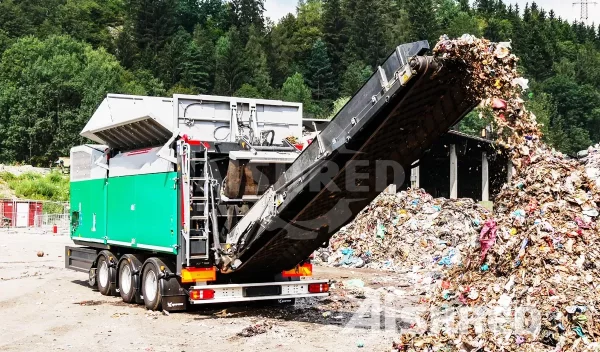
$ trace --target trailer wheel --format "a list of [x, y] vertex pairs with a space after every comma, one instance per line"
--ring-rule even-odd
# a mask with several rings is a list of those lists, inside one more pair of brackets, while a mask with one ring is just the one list
[[133, 275], [132, 274], [133, 272], [131, 264], [126, 260], [124, 260], [121, 265], [119, 269], [119, 291], [122, 298], [124, 302], [129, 303], [135, 303], [135, 291]]
[[144, 267], [142, 278], [142, 291], [144, 303], [146, 308], [153, 311], [158, 310], [162, 307], [162, 298], [160, 290], [159, 279], [159, 271], [155, 264], [151, 261], [148, 261]]
[[140, 260], [136, 255], [126, 254], [120, 259], [118, 270], [118, 282], [119, 292], [124, 302], [129, 303], [136, 303], [141, 304], [142, 302], [140, 295], [139, 285], [140, 279], [140, 269], [142, 265]]
[[106, 256], [100, 255], [98, 259], [96, 273], [96, 279], [98, 290], [101, 294], [106, 296], [115, 294], [115, 288], [113, 283], [111, 283], [111, 265], [108, 260]]

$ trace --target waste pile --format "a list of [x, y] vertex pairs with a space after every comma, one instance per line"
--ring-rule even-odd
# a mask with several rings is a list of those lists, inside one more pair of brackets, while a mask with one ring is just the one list
[[[517, 58], [510, 52], [510, 43], [496, 43], [466, 35], [456, 40], [443, 37], [433, 50], [436, 56], [464, 63], [473, 77], [472, 93], [481, 98], [483, 106], [492, 110], [499, 130], [498, 143], [509, 155], [515, 168], [515, 174], [511, 182], [505, 185], [496, 199], [494, 214], [482, 226], [477, 245], [464, 255], [461, 265], [450, 270], [437, 282], [438, 290], [429, 297], [428, 330], [425, 334], [404, 333], [393, 347], [399, 351], [563, 351], [600, 350], [599, 310], [600, 306], [600, 237], [597, 221], [600, 198], [595, 177], [588, 172], [599, 159], [597, 152], [590, 153], [585, 164], [553, 150], [542, 143], [540, 130], [534, 115], [526, 110], [521, 96], [527, 85], [517, 72]], [[449, 314], [467, 309], [468, 314]]]
[[590, 179], [595, 180], [596, 186], [598, 188], [600, 188], [600, 144], [596, 144], [595, 146], [591, 146], [581, 155], [582, 161], [585, 165], [586, 169], [586, 174]]
[[314, 262], [322, 265], [358, 268], [364, 267], [398, 272], [439, 271], [457, 264], [461, 262], [461, 253], [469, 246], [477, 245], [477, 236], [482, 225], [491, 215], [487, 209], [470, 199], [456, 199], [434, 198], [423, 190], [410, 189], [396, 194], [382, 193], [356, 217], [354, 221], [342, 229], [331, 238], [329, 247], [317, 251]]

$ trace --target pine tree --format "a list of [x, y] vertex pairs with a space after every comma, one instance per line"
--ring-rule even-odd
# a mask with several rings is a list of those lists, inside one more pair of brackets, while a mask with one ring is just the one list
[[541, 80], [548, 77], [551, 73], [550, 69], [554, 61], [554, 53], [548, 38], [547, 24], [544, 15], [534, 2], [531, 7], [527, 6], [524, 8], [523, 21], [519, 22], [516, 28], [514, 37], [515, 51], [520, 57], [522, 64], [528, 75], [532, 78]]
[[144, 52], [147, 67], [152, 67], [152, 62], [159, 51], [170, 38], [176, 28], [176, 16], [175, 11], [176, 7], [175, 0], [129, 0], [129, 16], [132, 23], [133, 37], [139, 50]]
[[116, 41], [116, 56], [120, 62], [124, 67], [129, 69], [133, 67], [136, 59], [137, 52], [137, 48], [135, 44], [134, 40], [131, 34], [131, 28], [127, 26], [123, 28], [123, 29], [119, 34]]
[[327, 50], [331, 59], [331, 63], [334, 74], [334, 78], [339, 78], [341, 75], [342, 60], [344, 48], [347, 41], [345, 34], [345, 30], [346, 22], [342, 12], [341, 4], [341, 0], [323, 0], [323, 40], [327, 46]]
[[181, 76], [180, 83], [184, 86], [189, 87], [198, 93], [207, 93], [210, 88], [210, 76], [207, 70], [207, 63], [210, 59], [210, 57], [204, 56], [199, 48], [194, 41], [189, 41], [186, 49], [182, 58], [181, 69]]
[[264, 30], [264, 15], [265, 9], [264, 4], [264, 0], [231, 0], [230, 6], [231, 12], [231, 24], [239, 30], [242, 43], [244, 46], [248, 38], [247, 29], [252, 25], [261, 32]]
[[470, 9], [469, 0], [459, 0], [460, 11], [465, 12], [470, 12]]
[[405, 0], [405, 7], [408, 14], [408, 19], [410, 23], [412, 31], [412, 40], [428, 40], [432, 43], [436, 41], [437, 25], [435, 15], [433, 0]]
[[297, 53], [298, 49], [292, 41], [298, 27], [298, 22], [293, 14], [289, 14], [280, 20], [280, 21], [271, 31], [268, 37], [267, 49], [267, 58], [270, 69], [272, 81], [274, 86], [281, 86], [290, 75], [299, 70], [299, 68], [294, 67], [298, 57]]
[[307, 73], [306, 75], [308, 84], [311, 89], [313, 99], [320, 102], [324, 100], [324, 105], [330, 104], [337, 94], [335, 87], [333, 72], [325, 43], [320, 39], [314, 43], [310, 58], [307, 64]]
[[293, 47], [295, 52], [294, 57], [294, 61], [303, 69], [310, 57], [313, 45], [317, 39], [323, 38], [322, 29], [323, 27], [321, 14], [322, 12], [322, 5], [321, 0], [301, 0], [298, 2], [297, 13], [297, 28], [293, 35], [290, 43]]
[[213, 91], [215, 76], [215, 44], [213, 41], [211, 30], [203, 28], [201, 25], [197, 25], [194, 30], [193, 39], [196, 46], [200, 54], [203, 59], [203, 67], [208, 76], [206, 79], [207, 81], [207, 92], [211, 92]]
[[216, 94], [231, 96], [247, 79], [247, 70], [245, 64], [245, 59], [238, 49], [242, 46], [238, 30], [233, 26], [227, 34], [221, 37], [217, 42], [215, 48], [215, 86], [214, 90]]
[[194, 29], [195, 25], [199, 22], [201, 15], [201, 9], [199, 5], [198, 0], [177, 0], [176, 3], [177, 7], [176, 8], [177, 24], [183, 27], [186, 31], [191, 33]]
[[168, 41], [161, 50], [157, 58], [156, 63], [157, 69], [154, 70], [158, 72], [158, 76], [168, 88], [174, 85], [179, 81], [182, 68], [181, 65], [183, 56], [188, 45], [191, 40], [191, 36], [182, 28], [180, 28], [170, 41]]
[[191, 35], [181, 27], [178, 31], [168, 43], [164, 47], [161, 51], [157, 61], [159, 76], [169, 89], [177, 84], [182, 88], [186, 88], [195, 93], [207, 93], [210, 86], [208, 67], [212, 57], [203, 54], [199, 46], [193, 40]]
[[495, 0], [477, 0], [476, 3], [477, 7], [476, 8], [478, 13], [483, 15], [486, 17], [492, 16], [494, 14], [495, 10]]
[[352, 96], [365, 84], [372, 74], [372, 69], [361, 61], [355, 61], [349, 65], [346, 71], [343, 76], [342, 81], [342, 85], [341, 96]]
[[262, 44], [260, 32], [252, 24], [249, 29], [249, 38], [245, 48], [246, 66], [248, 69], [249, 79], [249, 83], [261, 93], [265, 98], [270, 92], [270, 81], [271, 81], [267, 63], [267, 58]]
[[384, 27], [386, 19], [382, 9], [382, 0], [347, 0], [346, 20], [348, 21], [347, 33], [348, 37], [348, 45], [346, 46], [345, 59], [346, 64], [359, 60], [366, 62], [371, 65], [375, 66], [382, 62], [385, 58], [387, 54], [386, 39], [381, 30]]

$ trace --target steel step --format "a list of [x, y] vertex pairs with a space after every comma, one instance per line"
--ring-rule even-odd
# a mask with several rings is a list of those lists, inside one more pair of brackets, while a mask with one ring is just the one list
[[208, 220], [208, 217], [206, 216], [193, 216], [192, 215], [191, 220]]
[[203, 255], [199, 256], [191, 256], [188, 258], [193, 259], [208, 259], [208, 255]]
[[197, 240], [207, 240], [208, 238], [208, 236], [191, 236], [189, 237], [190, 241]]

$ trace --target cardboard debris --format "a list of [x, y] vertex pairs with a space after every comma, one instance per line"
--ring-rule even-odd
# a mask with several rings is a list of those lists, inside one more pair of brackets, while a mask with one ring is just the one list
[[[469, 247], [462, 260], [462, 264], [448, 271], [431, 298], [430, 308], [426, 319], [430, 325], [424, 334], [404, 333], [393, 346], [396, 351], [569, 351], [600, 350], [600, 331], [597, 326], [600, 291], [600, 236], [598, 228], [598, 167], [600, 159], [596, 147], [592, 147], [583, 162], [568, 157], [547, 147], [540, 141], [541, 133], [534, 115], [527, 111], [521, 98], [526, 81], [519, 78], [516, 59], [507, 46], [466, 35], [457, 40], [441, 39], [434, 49], [435, 55], [466, 64], [473, 77], [472, 93], [481, 98], [483, 106], [492, 110], [499, 130], [497, 143], [508, 153], [516, 169], [515, 178], [503, 187], [495, 202], [495, 213], [477, 237], [478, 245]], [[463, 308], [471, 309], [469, 315], [443, 320], [438, 317]]]

